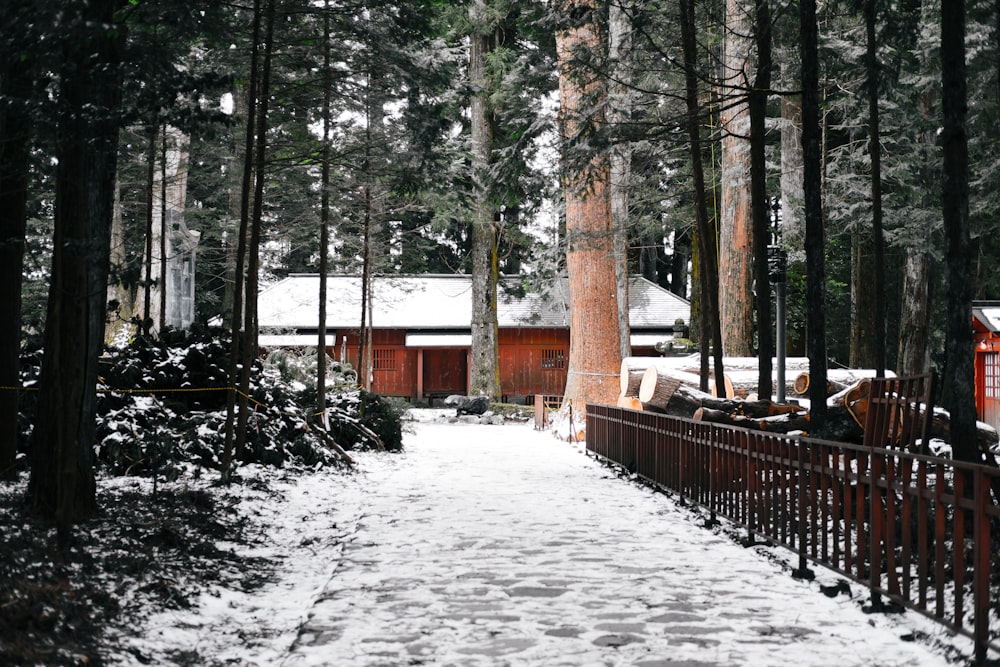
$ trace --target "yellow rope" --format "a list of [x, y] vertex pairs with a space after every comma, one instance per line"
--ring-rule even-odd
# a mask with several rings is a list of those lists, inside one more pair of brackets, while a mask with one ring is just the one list
[[[267, 408], [267, 405], [257, 400], [235, 387], [173, 388], [147, 389], [129, 389], [104, 387], [97, 389], [97, 393], [142, 394], [178, 393], [189, 392], [224, 391], [233, 391], [262, 408]], [[13, 386], [4, 386], [0, 385], [0, 391], [38, 391], [38, 386], [27, 387]]]

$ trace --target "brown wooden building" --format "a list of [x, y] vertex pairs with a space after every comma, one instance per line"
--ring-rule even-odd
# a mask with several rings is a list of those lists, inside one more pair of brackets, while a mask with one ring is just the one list
[[1000, 301], [975, 301], [973, 305], [973, 328], [975, 344], [975, 388], [976, 406], [978, 419], [1000, 430]]
[[[418, 403], [453, 394], [468, 394], [471, 341], [471, 276], [457, 275], [395, 275], [375, 276], [372, 287], [373, 392], [384, 395], [404, 397]], [[506, 401], [528, 400], [536, 394], [559, 395], [564, 391], [569, 343], [568, 286], [565, 279], [555, 282], [546, 293], [523, 291], [520, 278], [503, 278], [498, 291], [499, 353], [501, 390]], [[258, 302], [261, 348], [314, 347], [318, 344], [318, 275], [293, 275], [261, 291]], [[640, 277], [630, 278], [630, 315], [632, 355], [656, 355], [654, 344], [685, 334], [690, 316], [690, 303]], [[328, 276], [327, 353], [334, 359], [356, 365], [361, 313], [361, 282], [358, 276]]]

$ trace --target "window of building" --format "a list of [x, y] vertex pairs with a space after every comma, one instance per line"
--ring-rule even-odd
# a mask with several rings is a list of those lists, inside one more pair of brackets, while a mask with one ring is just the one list
[[984, 355], [984, 393], [986, 398], [996, 398], [1000, 397], [1000, 353], [996, 352], [989, 352]]
[[565, 369], [565, 358], [564, 351], [560, 349], [546, 349], [542, 351], [541, 364], [541, 368], [546, 369]]
[[374, 371], [392, 371], [396, 370], [396, 349], [375, 348], [373, 351], [373, 358], [372, 367]]

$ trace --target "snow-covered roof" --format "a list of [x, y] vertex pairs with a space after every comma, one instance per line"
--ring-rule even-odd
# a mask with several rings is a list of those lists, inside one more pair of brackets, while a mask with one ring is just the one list
[[[372, 279], [372, 326], [376, 328], [467, 330], [471, 327], [471, 275], [379, 275]], [[258, 317], [261, 330], [317, 329], [318, 325], [318, 296], [320, 277], [316, 274], [294, 274], [261, 291], [258, 297]], [[517, 291], [521, 278], [502, 278], [498, 293], [498, 320], [501, 327], [569, 327], [568, 286], [565, 277], [553, 284], [547, 294]], [[669, 330], [679, 318], [687, 324], [690, 318], [690, 303], [640, 276], [630, 278], [630, 323], [632, 328]], [[361, 321], [361, 278], [357, 276], [334, 275], [327, 278], [327, 326], [331, 328], [357, 328]]]
[[994, 333], [1000, 332], [1000, 301], [977, 301], [973, 303], [973, 315], [989, 332]]

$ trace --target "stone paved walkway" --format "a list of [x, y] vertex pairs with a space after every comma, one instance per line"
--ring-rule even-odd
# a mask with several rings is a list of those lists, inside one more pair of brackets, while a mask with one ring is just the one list
[[830, 598], [820, 593], [817, 584], [797, 581], [767, 558], [701, 526], [690, 510], [677, 507], [672, 499], [619, 478], [575, 447], [527, 427], [418, 423], [402, 455], [363, 454], [359, 466], [365, 471], [351, 482], [363, 490], [334, 517], [342, 528], [356, 527], [338, 568], [308, 617], [285, 665], [644, 665], [942, 665], [948, 662], [924, 643], [903, 641], [911, 620], [864, 615], [860, 609], [863, 590]]

